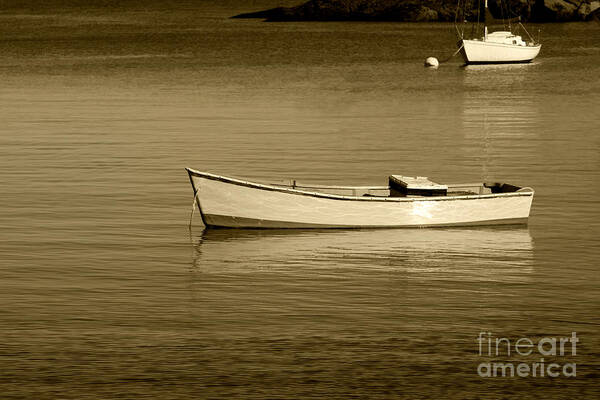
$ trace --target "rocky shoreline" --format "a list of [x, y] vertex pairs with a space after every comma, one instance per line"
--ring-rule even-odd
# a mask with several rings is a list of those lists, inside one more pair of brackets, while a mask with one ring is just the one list
[[[268, 21], [391, 21], [414, 22], [447, 22], [456, 20], [457, 0], [310, 0], [305, 3], [294, 7], [278, 7], [262, 11], [240, 14], [231, 18], [259, 18]], [[522, 20], [536, 22], [560, 22], [600, 20], [600, 0], [504, 0], [501, 5], [495, 0], [489, 0], [489, 9], [496, 18], [508, 18], [520, 16]], [[477, 19], [477, 10], [466, 10], [459, 18]]]

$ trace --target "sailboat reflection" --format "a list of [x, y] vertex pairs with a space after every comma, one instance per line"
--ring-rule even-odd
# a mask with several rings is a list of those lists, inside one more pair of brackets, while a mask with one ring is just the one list
[[316, 269], [320, 271], [337, 269], [399, 271], [411, 273], [415, 276], [436, 274], [441, 276], [447, 273], [453, 276], [466, 275], [481, 280], [523, 280], [523, 274], [532, 271], [533, 248], [532, 240], [527, 228], [490, 228], [401, 230], [344, 230], [340, 231], [322, 230], [299, 231], [295, 230], [242, 230], [228, 229], [203, 231], [196, 240], [193, 267], [195, 271], [206, 273], [245, 273], [268, 270], [281, 272]]
[[482, 89], [481, 95], [492, 96], [506, 96], [507, 93], [500, 93], [501, 88], [510, 90], [517, 88], [531, 80], [532, 74], [536, 74], [537, 67], [541, 62], [536, 62], [529, 64], [494, 64], [472, 65], [463, 65], [463, 73], [465, 87], [472, 89]]
[[466, 71], [471, 72], [490, 71], [501, 72], [512, 71], [510, 72], [525, 71], [530, 70], [536, 66], [542, 63], [537, 61], [532, 63], [522, 64], [466, 64], [461, 67]]
[[472, 164], [481, 166], [482, 171], [480, 179], [486, 181], [497, 179], [513, 170], [512, 177], [527, 172], [521, 160], [530, 156], [531, 144], [525, 141], [539, 136], [540, 129], [536, 129], [540, 122], [539, 103], [531, 91], [514, 89], [527, 85], [534, 64], [502, 64], [500, 65], [472, 65], [466, 67], [463, 77], [467, 95], [463, 98], [462, 111], [462, 119], [464, 142], [464, 155], [472, 160]]

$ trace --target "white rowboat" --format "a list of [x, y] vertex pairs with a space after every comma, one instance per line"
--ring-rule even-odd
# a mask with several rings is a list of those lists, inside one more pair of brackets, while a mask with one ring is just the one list
[[534, 194], [533, 188], [523, 188], [507, 184], [468, 184], [438, 185], [422, 177], [414, 178], [392, 175], [389, 186], [331, 186], [298, 184], [294, 182], [289, 184], [263, 184], [187, 169], [194, 192], [194, 201], [200, 212], [204, 224], [209, 227], [262, 228], [387, 228], [522, 224], [527, 222]]

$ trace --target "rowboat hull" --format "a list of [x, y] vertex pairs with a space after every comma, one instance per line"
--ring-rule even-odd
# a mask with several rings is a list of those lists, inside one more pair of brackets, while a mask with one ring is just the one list
[[530, 62], [540, 53], [541, 45], [529, 46], [521, 46], [477, 40], [465, 40], [458, 42], [462, 47], [460, 51], [465, 63], [470, 64], [503, 63], [525, 63]]
[[188, 169], [197, 205], [200, 210], [204, 224], [210, 227], [255, 228], [384, 228], [520, 224], [527, 222], [533, 198], [533, 191], [480, 195], [416, 198], [368, 197], [332, 195], [254, 183], [201, 172]]

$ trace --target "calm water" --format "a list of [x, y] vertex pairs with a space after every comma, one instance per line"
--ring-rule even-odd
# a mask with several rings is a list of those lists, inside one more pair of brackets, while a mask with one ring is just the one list
[[[593, 398], [600, 388], [600, 242], [600, 24], [540, 25], [544, 46], [539, 60], [530, 65], [463, 68], [457, 58], [433, 71], [421, 67], [426, 56], [448, 57], [454, 50], [453, 26], [442, 24], [351, 23], [265, 23], [225, 18], [246, 9], [234, 3], [179, 11], [85, 10], [37, 14], [8, 12], [0, 15], [0, 263], [0, 386], [3, 398], [323, 398], [446, 397]], [[384, 184], [389, 174], [423, 175], [442, 182], [503, 180], [536, 188], [529, 228], [501, 228], [364, 231], [269, 231], [203, 230], [198, 219], [188, 232], [192, 195], [185, 167], [261, 180], [297, 179], [319, 183]], [[575, 330], [580, 338], [576, 356], [554, 359], [577, 363], [577, 378], [480, 378], [477, 338], [481, 330], [512, 339], [569, 336]]]

